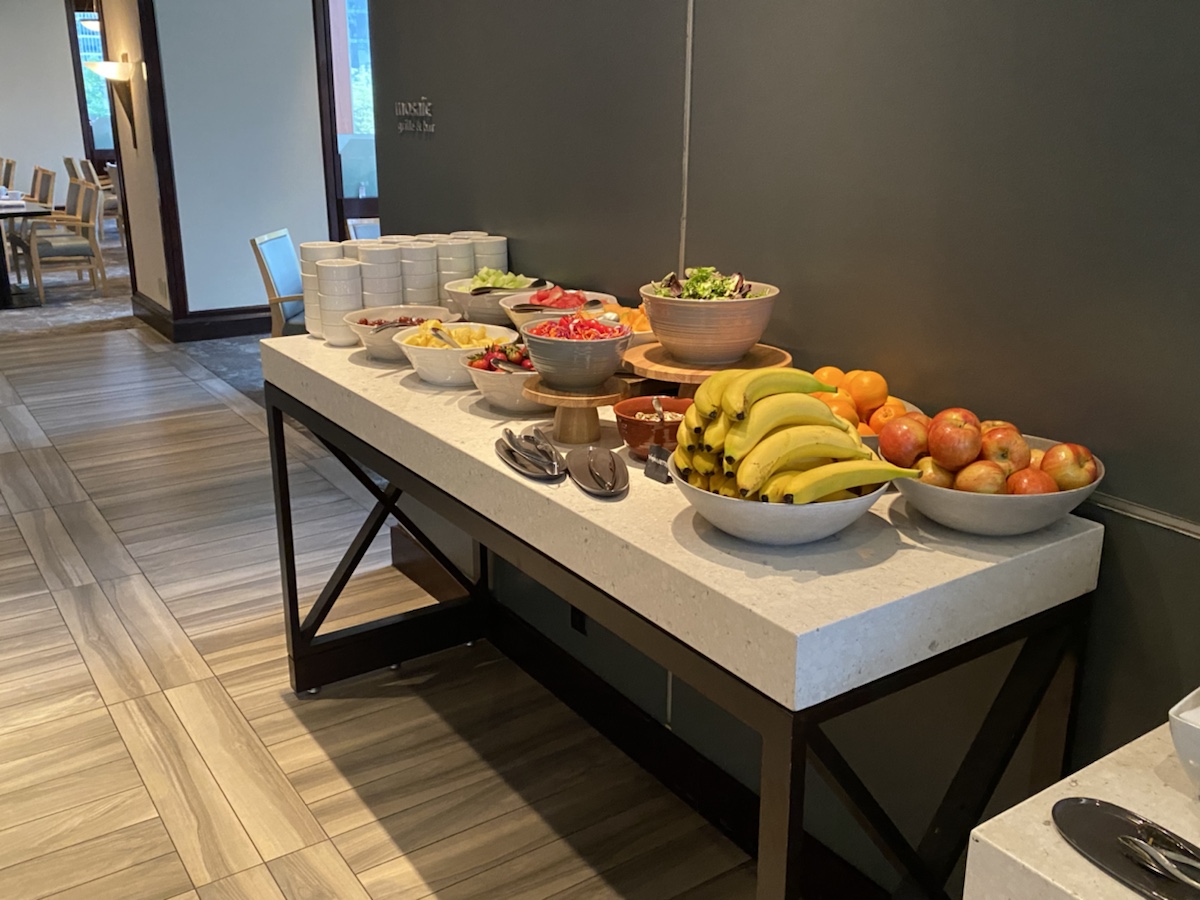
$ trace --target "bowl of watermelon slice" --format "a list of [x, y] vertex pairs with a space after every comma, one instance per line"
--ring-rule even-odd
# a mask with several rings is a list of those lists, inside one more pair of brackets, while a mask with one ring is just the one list
[[[589, 300], [600, 300], [603, 304], [617, 303], [615, 296], [601, 292], [565, 289], [560, 286], [550, 286], [537, 291], [521, 291], [505, 297], [498, 302], [518, 330], [525, 324], [548, 318], [556, 318], [576, 311]], [[514, 310], [517, 305], [535, 305], [543, 310]]]

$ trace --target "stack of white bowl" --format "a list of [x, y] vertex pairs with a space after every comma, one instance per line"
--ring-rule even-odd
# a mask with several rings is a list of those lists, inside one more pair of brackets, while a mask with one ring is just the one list
[[320, 307], [317, 262], [321, 260], [342, 258], [342, 248], [339, 242], [326, 241], [302, 242], [299, 247], [301, 273], [303, 288], [305, 325], [309, 334], [320, 337], [323, 333]]
[[402, 292], [403, 283], [401, 257], [401, 247], [395, 243], [379, 241], [369, 244], [361, 244], [358, 249], [362, 278], [363, 304], [365, 308], [400, 305], [403, 301]]
[[439, 299], [444, 301], [450, 298], [444, 287], [448, 282], [472, 278], [476, 271], [472, 241], [456, 239], [436, 243], [438, 258], [438, 283]]
[[403, 305], [438, 305], [438, 264], [437, 243], [423, 241], [399, 243], [403, 284]]
[[406, 243], [417, 239], [412, 235], [384, 235], [379, 238], [380, 241], [387, 243]]
[[438, 243], [452, 239], [448, 233], [423, 233], [415, 236], [415, 240]]
[[372, 239], [351, 239], [341, 242], [342, 249], [344, 257], [350, 259], [359, 259], [359, 247], [363, 245], [371, 245], [379, 242]]
[[476, 271], [485, 267], [505, 272], [509, 270], [507, 238], [499, 235], [481, 235], [470, 238], [473, 246]]
[[461, 239], [472, 240], [479, 237], [487, 237], [488, 233], [483, 231], [473, 230], [466, 230], [462, 231], [450, 232], [450, 237], [457, 239]]
[[356, 259], [322, 259], [316, 264], [323, 335], [329, 344], [335, 346], [352, 346], [358, 342], [358, 337], [344, 321], [346, 313], [363, 308], [361, 265]]

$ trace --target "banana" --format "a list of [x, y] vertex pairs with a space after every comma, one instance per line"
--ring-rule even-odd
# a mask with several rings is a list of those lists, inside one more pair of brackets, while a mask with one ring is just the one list
[[672, 458], [680, 472], [685, 477], [693, 470], [691, 454], [685, 448], [684, 443], [679, 443], [674, 453]]
[[687, 480], [689, 485], [704, 490], [708, 491], [709, 476], [701, 474], [694, 470], [688, 473]]
[[795, 460], [787, 469], [776, 472], [770, 476], [758, 490], [756, 496], [760, 501], [777, 503], [784, 502], [788, 484], [793, 476], [834, 462], [830, 457], [816, 457], [808, 459]]
[[751, 407], [745, 419], [731, 424], [724, 443], [726, 461], [734, 462], [743, 457], [770, 432], [779, 427], [795, 425], [832, 425], [849, 433], [851, 427], [848, 421], [834, 413], [830, 407], [820, 400], [806, 393], [786, 393], [766, 397]]
[[730, 381], [722, 395], [721, 403], [724, 413], [732, 419], [739, 420], [745, 418], [747, 410], [757, 401], [768, 396], [785, 393], [809, 393], [821, 391], [832, 392], [837, 388], [822, 383], [809, 373], [802, 370], [790, 368], [773, 368], [769, 369], [750, 370]]
[[729, 477], [719, 471], [709, 476], [708, 491], [719, 494], [729, 481]]
[[677, 441], [677, 446], [685, 447], [688, 453], [691, 453], [698, 449], [698, 440], [695, 434], [690, 431], [685, 421], [681, 420], [679, 426], [676, 437]]
[[741, 499], [740, 495], [738, 491], [735, 478], [727, 476], [718, 489], [718, 493], [722, 496], [737, 499]]
[[819, 503], [826, 502], [830, 502], [849, 499], [856, 499], [859, 495], [847, 490], [840, 490], [833, 493], [820, 497], [813, 502]]
[[683, 421], [687, 426], [688, 430], [697, 435], [702, 435], [707, 421], [701, 418], [695, 404], [689, 406], [685, 412]]
[[695, 471], [703, 475], [707, 476], [718, 472], [718, 457], [714, 454], [703, 451], [697, 451], [692, 456], [692, 466]]
[[730, 420], [721, 413], [717, 418], [711, 421], [704, 431], [702, 444], [706, 451], [715, 453], [719, 456], [724, 449], [727, 439], [727, 435], [731, 426]]
[[742, 374], [747, 370], [739, 369], [726, 369], [710, 376], [699, 385], [694, 396], [694, 404], [700, 416], [705, 419], [712, 419], [716, 418], [721, 409], [721, 398], [726, 387], [734, 377]]
[[[815, 457], [829, 457], [835, 459], [867, 459], [870, 452], [858, 446], [848, 434], [833, 426], [819, 425], [801, 425], [778, 429], [758, 443], [742, 460], [736, 475], [738, 487], [743, 496], [753, 495], [774, 472], [792, 467], [799, 460]], [[836, 487], [824, 493], [831, 493]]]
[[784, 501], [799, 504], [809, 503], [839, 491], [870, 484], [877, 484], [899, 478], [920, 476], [920, 470], [902, 468], [889, 463], [866, 459], [837, 462], [793, 476], [788, 486]]

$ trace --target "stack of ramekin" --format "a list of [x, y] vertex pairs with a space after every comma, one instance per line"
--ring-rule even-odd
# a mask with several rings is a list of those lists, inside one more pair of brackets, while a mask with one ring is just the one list
[[352, 346], [358, 342], [358, 337], [344, 321], [346, 313], [363, 308], [361, 265], [356, 259], [322, 259], [316, 263], [322, 328], [327, 343], [334, 346]]
[[411, 235], [384, 235], [379, 238], [380, 241], [387, 243], [404, 243], [416, 240], [415, 236]]
[[459, 239], [450, 239], [436, 244], [438, 259], [438, 293], [440, 302], [449, 298], [445, 286], [448, 282], [472, 278], [476, 271], [472, 241]]
[[507, 273], [509, 264], [508, 257], [507, 238], [499, 235], [477, 235], [470, 239], [473, 246], [475, 267], [476, 272], [485, 267], [501, 271]]
[[402, 291], [403, 285], [401, 255], [401, 247], [394, 243], [379, 241], [374, 243], [360, 245], [358, 249], [362, 278], [363, 304], [365, 308], [399, 305], [403, 302]]
[[403, 305], [438, 305], [438, 261], [437, 246], [434, 242], [418, 241], [399, 243], [403, 284]]
[[344, 257], [350, 259], [359, 259], [359, 247], [363, 245], [370, 245], [378, 242], [372, 239], [351, 239], [341, 242], [342, 249]]
[[424, 241], [436, 243], [452, 239], [448, 233], [423, 233], [415, 236], [415, 239], [419, 241]]
[[321, 260], [342, 258], [342, 248], [340, 242], [322, 241], [300, 243], [299, 247], [300, 261], [303, 290], [305, 326], [309, 334], [320, 337], [323, 333], [320, 307], [317, 262]]

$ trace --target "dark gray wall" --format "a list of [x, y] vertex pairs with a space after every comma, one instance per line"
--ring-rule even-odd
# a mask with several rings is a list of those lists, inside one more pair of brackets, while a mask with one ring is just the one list
[[[1200, 419], [1185, 412], [1200, 405], [1200, 80], [1200, 4], [1157, 0], [1006, 0], [1002, 2], [801, 2], [696, 0], [688, 260], [741, 269], [783, 287], [773, 337], [798, 353], [798, 364], [877, 368], [892, 378], [899, 394], [930, 407], [969, 405], [985, 417], [1012, 418], [1033, 433], [1078, 440], [1102, 454], [1111, 470], [1104, 491], [1200, 521], [1200, 487], [1180, 481], [1200, 440]], [[1154, 439], [1168, 422], [1172, 439]]]
[[[632, 299], [649, 274], [675, 266], [679, 246], [686, 0], [505, 0], [378, 0], [371, 5], [381, 219], [386, 234], [478, 228], [510, 236], [510, 263], [520, 270], [570, 285], [607, 290]], [[393, 112], [396, 100], [433, 100], [436, 130], [431, 139], [399, 134]]]
[[[1086, 442], [1109, 464], [1106, 493], [1200, 522], [1200, 489], [1188, 473], [1200, 435], [1200, 295], [1200, 56], [1191, 47], [1200, 31], [1200, 5], [1180, 0], [1012, 0], [970, 3], [866, 0], [695, 0], [686, 254], [689, 262], [740, 271], [783, 287], [770, 336], [808, 366], [831, 363], [886, 372], [898, 393], [930, 408], [966, 404], [985, 416], [1013, 418], [1028, 431]], [[373, 1], [382, 218], [389, 232], [476, 227], [510, 235], [515, 267], [570, 284], [635, 296], [637, 285], [675, 266], [680, 240], [686, 1], [680, 0]], [[1200, 683], [1197, 539], [1092, 508], [1109, 530], [1091, 628], [1075, 756], [1080, 766], [1165, 720], [1167, 706]], [[837, 723], [836, 737], [911, 836], [918, 835], [1007, 662], [999, 655]], [[499, 584], [512, 606], [656, 715], [665, 715], [663, 672], [604, 634], [582, 639], [566, 627], [566, 606], [508, 575]], [[674, 729], [748, 784], [757, 776], [756, 740], [678, 683], [671, 716]], [[817, 834], [884, 883], [888, 868], [816, 784], [809, 805]], [[423, 95], [434, 100], [438, 131], [430, 141], [397, 136], [390, 104]], [[543, 55], [591, 59], [591, 66], [527, 63], [468, 48], [477, 33], [480, 45], [558, 48]], [[1019, 770], [1002, 785], [1000, 805], [1028, 790]], [[533, 135], [566, 135], [562, 150], [540, 146]], [[913, 776], [900, 783], [888, 777], [898, 766]]]

